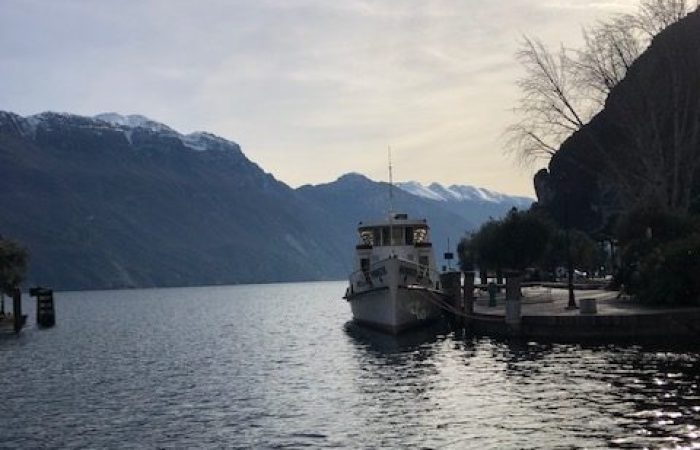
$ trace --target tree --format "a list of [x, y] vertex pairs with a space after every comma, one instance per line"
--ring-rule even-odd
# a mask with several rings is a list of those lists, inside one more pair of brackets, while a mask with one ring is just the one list
[[0, 291], [11, 296], [13, 291], [19, 287], [24, 278], [27, 269], [28, 261], [28, 253], [26, 249], [16, 242], [0, 238]]
[[495, 269], [499, 272], [503, 269], [521, 271], [538, 263], [545, 250], [551, 231], [550, 224], [533, 211], [519, 211], [513, 208], [503, 220], [490, 220], [482, 225], [479, 230], [461, 241], [458, 248], [461, 268], [477, 266], [482, 270], [489, 269]]
[[503, 267], [511, 270], [520, 271], [539, 264], [545, 251], [552, 232], [552, 226], [535, 211], [519, 211], [513, 208], [503, 220], [500, 230], [500, 244], [503, 252], [501, 256]]
[[473, 237], [473, 246], [477, 264], [482, 272], [487, 273], [489, 269], [494, 269], [497, 273], [498, 278], [502, 268], [502, 257], [504, 249], [501, 237], [501, 222], [497, 220], [491, 219], [482, 225], [479, 230]]
[[547, 247], [542, 259], [543, 266], [549, 271], [555, 273], [557, 267], [566, 267], [568, 255], [568, 251], [570, 251], [572, 260], [575, 267], [584, 270], [589, 273], [595, 272], [599, 267], [605, 263], [606, 257], [605, 252], [601, 250], [597, 244], [586, 234], [577, 230], [571, 230], [569, 239], [570, 249], [567, 250], [566, 230], [556, 229], [552, 233], [548, 242]]
[[459, 258], [460, 269], [465, 272], [475, 270], [477, 263], [477, 255], [473, 237], [475, 233], [471, 233], [461, 239], [457, 247], [458, 258]]

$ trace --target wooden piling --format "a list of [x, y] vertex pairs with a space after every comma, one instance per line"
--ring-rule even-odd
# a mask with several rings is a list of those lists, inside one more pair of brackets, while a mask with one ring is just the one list
[[[461, 285], [460, 280], [461, 276], [460, 272], [451, 271], [440, 274], [440, 279], [443, 290], [447, 299], [454, 311], [462, 311]], [[462, 319], [461, 315], [451, 313], [451, 318], [458, 326], [462, 323]]]
[[38, 287], [30, 289], [30, 295], [35, 296], [37, 300], [36, 319], [38, 326], [43, 327], [51, 327], [55, 325], [55, 309], [53, 295], [53, 290], [44, 288]]
[[474, 296], [475, 280], [475, 276], [474, 272], [468, 271], [463, 273], [463, 311], [465, 315], [469, 315], [473, 314], [474, 310]]
[[17, 288], [12, 291], [13, 307], [13, 318], [14, 332], [19, 333], [26, 319], [26, 316], [23, 316], [22, 312], [21, 291]]

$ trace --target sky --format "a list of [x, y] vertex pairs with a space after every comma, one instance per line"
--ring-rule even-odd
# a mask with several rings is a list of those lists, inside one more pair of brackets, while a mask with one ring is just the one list
[[614, 14], [634, 10], [636, 0], [219, 0], [0, 0], [0, 109], [28, 115], [50, 110], [88, 115], [114, 111], [123, 114], [142, 114], [182, 132], [208, 131], [239, 143], [247, 156], [278, 179], [292, 186], [330, 182], [347, 172], [358, 172], [378, 181], [388, 179], [387, 148], [391, 146], [395, 180], [475, 185], [506, 193], [533, 196], [532, 174], [547, 163], [523, 168], [507, 150], [503, 130], [517, 119], [513, 111], [519, 94], [515, 81], [523, 74], [514, 57], [523, 35], [536, 36], [551, 47], [579, 45], [581, 28]]

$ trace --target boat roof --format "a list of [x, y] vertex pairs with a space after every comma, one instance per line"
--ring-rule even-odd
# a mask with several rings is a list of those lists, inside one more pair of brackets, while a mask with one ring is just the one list
[[358, 230], [364, 230], [377, 227], [388, 226], [411, 226], [429, 228], [426, 219], [409, 219], [407, 214], [399, 213], [393, 213], [388, 217], [383, 219], [366, 221], [367, 222], [359, 222], [358, 226]]

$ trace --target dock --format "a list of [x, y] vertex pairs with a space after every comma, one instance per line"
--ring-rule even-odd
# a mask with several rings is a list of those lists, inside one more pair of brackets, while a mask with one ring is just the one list
[[639, 339], [700, 338], [700, 306], [668, 307], [645, 305], [615, 290], [606, 290], [595, 284], [581, 284], [574, 290], [577, 308], [569, 308], [569, 291], [560, 285], [547, 283], [533, 283], [520, 287], [520, 296], [511, 294], [509, 299], [502, 288], [492, 299], [484, 290], [465, 281], [462, 291], [452, 302], [458, 312], [458, 323], [468, 331], [478, 334], [512, 337], [571, 340], [590, 339]]

